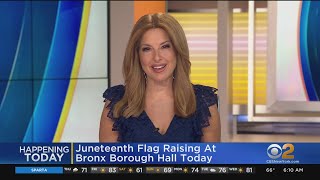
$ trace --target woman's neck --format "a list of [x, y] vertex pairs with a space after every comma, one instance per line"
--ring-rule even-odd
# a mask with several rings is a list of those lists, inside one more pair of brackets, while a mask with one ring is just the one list
[[173, 99], [173, 83], [168, 81], [168, 82], [157, 83], [150, 81], [152, 82], [148, 82], [146, 86], [146, 97], [150, 97], [154, 98], [159, 97], [172, 97]]

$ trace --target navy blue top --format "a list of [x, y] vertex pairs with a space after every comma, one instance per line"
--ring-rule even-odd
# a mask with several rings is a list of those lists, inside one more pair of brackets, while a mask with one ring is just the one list
[[212, 105], [217, 104], [218, 98], [216, 93], [217, 89], [212, 87], [200, 85], [193, 85], [195, 92], [197, 105], [196, 112], [191, 116], [187, 118], [179, 117], [175, 115], [168, 128], [165, 134], [160, 134], [144, 110], [138, 117], [132, 117], [126, 118], [122, 116], [118, 118], [114, 118], [112, 113], [114, 105], [123, 97], [125, 88], [123, 85], [118, 85], [109, 88], [104, 92], [103, 96], [105, 99], [111, 101], [107, 107], [111, 109], [110, 110], [107, 117], [111, 118], [114, 122], [113, 127], [113, 131], [119, 131], [119, 135], [118, 140], [120, 142], [200, 142], [201, 136], [203, 135], [202, 128], [210, 125], [208, 119], [211, 115], [208, 107]]

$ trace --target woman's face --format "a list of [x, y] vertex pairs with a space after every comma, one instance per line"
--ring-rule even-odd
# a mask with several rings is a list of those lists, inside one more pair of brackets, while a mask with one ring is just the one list
[[167, 33], [163, 29], [159, 28], [153, 28], [155, 29], [150, 29], [143, 35], [139, 49], [140, 62], [144, 72], [146, 73], [147, 78], [147, 82], [154, 81], [155, 83], [164, 82], [172, 82], [173, 78], [173, 73], [176, 67], [176, 54], [173, 46]]

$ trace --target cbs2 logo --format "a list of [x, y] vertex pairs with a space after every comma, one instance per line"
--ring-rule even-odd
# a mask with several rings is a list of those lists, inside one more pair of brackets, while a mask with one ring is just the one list
[[277, 144], [271, 144], [267, 149], [267, 153], [270, 158], [275, 159], [279, 158], [281, 156], [282, 159], [294, 159], [294, 155], [291, 154], [294, 152], [294, 145], [292, 144], [287, 143], [282, 146], [282, 147]]

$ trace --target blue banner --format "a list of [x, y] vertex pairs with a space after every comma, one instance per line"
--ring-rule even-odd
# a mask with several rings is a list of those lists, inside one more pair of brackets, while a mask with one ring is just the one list
[[8, 143], [1, 143], [0, 164], [130, 164], [209, 164], [301, 164], [320, 164], [320, 143], [54, 143], [50, 144], [36, 143], [22, 143], [18, 144]]
[[71, 143], [1, 143], [0, 146], [1, 149], [0, 154], [0, 164], [70, 164], [71, 160]]

